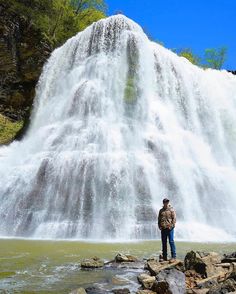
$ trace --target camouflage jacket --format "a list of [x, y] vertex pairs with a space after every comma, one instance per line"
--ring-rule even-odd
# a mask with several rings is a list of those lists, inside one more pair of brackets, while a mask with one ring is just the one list
[[176, 214], [174, 209], [170, 205], [165, 209], [164, 207], [160, 209], [158, 216], [158, 226], [160, 230], [168, 228], [171, 229], [174, 227], [175, 227], [176, 219]]

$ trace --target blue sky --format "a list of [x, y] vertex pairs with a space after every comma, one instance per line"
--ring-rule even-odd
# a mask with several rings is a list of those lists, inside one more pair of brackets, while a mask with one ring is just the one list
[[145, 0], [125, 0], [121, 1], [117, 0], [106, 0], [109, 15], [115, 14], [118, 11], [122, 11], [125, 15], [138, 23], [151, 35], [154, 40], [158, 40], [163, 42], [165, 47], [170, 48], [192, 48], [195, 53], [199, 55], [203, 54], [205, 48], [218, 48], [224, 46], [228, 47], [227, 59], [223, 68], [236, 70], [236, 0]]

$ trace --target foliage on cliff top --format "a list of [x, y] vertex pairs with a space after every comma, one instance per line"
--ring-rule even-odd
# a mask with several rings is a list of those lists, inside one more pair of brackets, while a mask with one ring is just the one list
[[[46, 39], [51, 43], [54, 48], [65, 42], [66, 40], [85, 28], [93, 22], [105, 17], [106, 6], [104, 0], [8, 0], [7, 5], [9, 11], [27, 19], [29, 24], [37, 27], [43, 34]], [[6, 1], [0, 0], [0, 4]]]
[[191, 48], [187, 48], [178, 50], [174, 50], [178, 55], [187, 59], [192, 63], [199, 66], [203, 68], [206, 68], [221, 69], [226, 60], [227, 56], [227, 48], [225, 47], [221, 47], [219, 48], [211, 48], [205, 49], [204, 56], [203, 58], [195, 54]]

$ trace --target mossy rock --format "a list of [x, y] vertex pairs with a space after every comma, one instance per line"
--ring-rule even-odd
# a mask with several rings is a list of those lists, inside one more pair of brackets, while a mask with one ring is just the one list
[[7, 144], [9, 143], [14, 139], [16, 135], [23, 126], [23, 121], [12, 122], [11, 120], [7, 118], [0, 114], [0, 145]]
[[131, 77], [127, 79], [126, 85], [124, 93], [124, 101], [127, 103], [131, 104], [136, 102], [137, 100], [137, 90], [135, 84], [134, 78], [131, 78]]
[[91, 268], [89, 269], [96, 268], [100, 268], [104, 266], [104, 261], [98, 258], [98, 257], [94, 257], [90, 259], [86, 259], [81, 262], [81, 268]]
[[8, 271], [10, 272], [6, 271], [2, 271], [4, 272], [0, 272], [0, 279], [4, 279], [12, 276], [15, 275], [15, 272], [12, 272]]

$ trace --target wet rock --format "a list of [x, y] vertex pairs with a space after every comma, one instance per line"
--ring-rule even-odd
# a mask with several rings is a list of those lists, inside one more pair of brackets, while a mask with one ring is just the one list
[[208, 289], [212, 287], [213, 286], [218, 285], [217, 277], [213, 277], [208, 278], [201, 280], [198, 282], [196, 282], [197, 286], [197, 287], [202, 288], [208, 288]]
[[126, 279], [119, 277], [114, 276], [113, 278], [112, 276], [112, 281], [111, 281], [113, 285], [124, 285], [128, 283], [129, 281]]
[[206, 264], [202, 261], [200, 257], [199, 256], [198, 258], [196, 253], [197, 252], [191, 251], [187, 253], [184, 260], [185, 269], [188, 270], [195, 270], [196, 272], [202, 274], [200, 275], [205, 275], [206, 273]]
[[142, 284], [142, 286], [146, 289], [151, 289], [155, 281], [156, 280], [154, 276], [151, 276], [145, 273], [141, 274], [137, 277], [137, 278], [140, 284]]
[[218, 264], [221, 260], [221, 258], [219, 254], [215, 252], [211, 252], [206, 255], [207, 256], [202, 257], [202, 261], [206, 264], [206, 276], [209, 277], [216, 275], [220, 275], [221, 273], [225, 272], [221, 267], [217, 267], [216, 264]]
[[234, 252], [230, 254], [224, 254], [224, 257], [221, 262], [223, 263], [227, 263], [236, 262], [236, 252]]
[[[152, 289], [155, 293], [162, 294], [172, 294], [171, 290], [170, 290], [168, 282], [163, 280], [164, 281], [158, 281], [160, 282], [155, 281], [155, 283], [153, 285]], [[183, 291], [182, 293], [184, 293]]]
[[105, 266], [106, 268], [121, 269], [128, 269], [133, 270], [131, 269], [138, 270], [143, 270], [145, 262], [140, 260], [132, 262], [128, 261], [124, 262], [117, 262], [114, 260], [111, 261], [107, 262], [106, 261]]
[[81, 263], [81, 268], [99, 268], [104, 266], [104, 261], [100, 259], [97, 257], [92, 257], [94, 258], [83, 260]]
[[209, 292], [206, 293], [210, 294], [220, 294], [229, 293], [231, 292], [236, 293], [236, 284], [235, 280], [231, 279], [228, 279], [222, 283], [217, 285], [210, 288]]
[[98, 286], [90, 286], [92, 287], [88, 287], [85, 289], [87, 294], [104, 294], [104, 290], [99, 288]]
[[122, 289], [114, 289], [113, 288], [112, 293], [117, 294], [127, 294], [131, 293], [129, 289], [128, 288], [124, 288]]
[[198, 273], [202, 275], [202, 277], [206, 278], [212, 276], [221, 272], [222, 271], [221, 267], [215, 265], [220, 263], [220, 255], [214, 252], [208, 253], [191, 251], [186, 254], [184, 261], [185, 269], [188, 270], [194, 270]]
[[174, 268], [166, 268], [168, 269], [161, 270], [156, 276], [156, 280], [153, 285], [152, 290], [160, 294], [181, 294], [185, 293], [186, 289], [185, 284], [185, 277], [184, 273], [181, 272]]
[[131, 255], [127, 254], [118, 253], [115, 258], [115, 261], [118, 262], [134, 262], [138, 260], [137, 258]]
[[146, 290], [139, 290], [135, 293], [138, 294], [156, 294], [156, 292], [150, 290], [144, 289]]
[[117, 267], [121, 269], [121, 268], [130, 269], [142, 269], [143, 271], [144, 266], [144, 262], [138, 261], [136, 262], [125, 262], [117, 263], [118, 266]]
[[189, 288], [193, 288], [197, 286], [197, 281], [202, 279], [200, 274], [198, 273], [194, 270], [188, 270], [185, 272], [186, 282], [186, 287]]
[[191, 293], [192, 294], [207, 294], [209, 291], [209, 289], [205, 288], [203, 289], [193, 289]]
[[169, 268], [173, 268], [177, 266], [182, 266], [183, 264], [184, 263], [180, 260], [176, 260], [173, 262], [166, 261], [162, 262], [160, 262], [154, 259], [150, 259], [152, 260], [148, 260], [145, 265], [145, 269], [149, 270], [152, 275], [156, 275], [162, 270]]
[[236, 269], [233, 271], [232, 271], [228, 277], [230, 279], [234, 279], [232, 280], [236, 281]]
[[77, 289], [76, 289], [70, 292], [70, 294], [87, 294], [86, 290], [83, 288], [79, 288]]
[[229, 269], [231, 265], [231, 263], [218, 263], [220, 264], [215, 264], [215, 266]]

